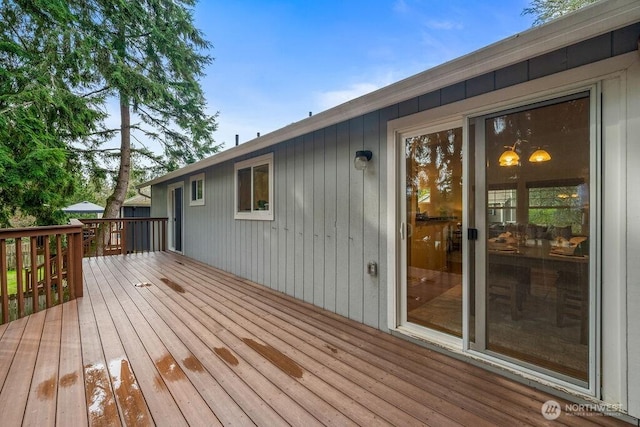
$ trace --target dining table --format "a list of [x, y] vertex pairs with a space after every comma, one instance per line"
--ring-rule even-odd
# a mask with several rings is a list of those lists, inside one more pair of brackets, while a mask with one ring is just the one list
[[513, 319], [517, 319], [523, 308], [523, 302], [531, 291], [531, 269], [540, 269], [544, 272], [554, 272], [557, 276], [557, 280], [553, 283], [556, 290], [556, 323], [557, 327], [563, 327], [567, 316], [578, 318], [580, 322], [580, 343], [586, 343], [588, 333], [589, 255], [583, 254], [577, 248], [573, 255], [553, 245], [551, 241], [539, 240], [532, 244], [516, 244], [502, 245], [498, 249], [489, 244], [487, 261], [488, 275], [493, 280], [506, 275], [510, 276], [514, 298], [511, 298], [511, 310]]

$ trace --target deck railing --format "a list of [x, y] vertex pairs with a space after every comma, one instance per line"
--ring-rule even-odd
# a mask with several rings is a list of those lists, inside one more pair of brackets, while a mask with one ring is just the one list
[[[83, 255], [82, 242], [83, 231], [82, 224], [75, 222], [70, 225], [9, 229], [0, 229], [0, 319], [2, 324], [7, 322], [83, 295], [82, 260]], [[7, 242], [15, 243], [15, 247], [22, 248], [27, 241], [29, 250], [29, 268], [25, 267], [23, 257], [16, 257], [15, 269], [9, 270], [7, 259]]]
[[115, 219], [82, 219], [83, 229], [83, 248], [85, 257], [127, 254], [141, 252], [166, 251], [166, 238], [167, 218], [117, 218]]
[[87, 257], [157, 251], [166, 251], [166, 240], [167, 218], [119, 218], [117, 219], [105, 219], [71, 220], [70, 225], [8, 229], [0, 229], [0, 325], [83, 295], [82, 258]]

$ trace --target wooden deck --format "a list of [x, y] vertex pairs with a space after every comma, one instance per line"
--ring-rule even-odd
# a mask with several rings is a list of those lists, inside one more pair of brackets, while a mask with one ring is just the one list
[[[278, 426], [349, 425], [464, 425], [483, 426], [542, 425], [549, 423], [541, 415], [541, 405], [549, 399], [564, 401], [468, 364], [428, 350], [183, 257], [165, 252], [88, 259], [84, 261], [85, 297], [0, 326], [0, 412], [2, 426], [157, 425], [177, 426], [248, 425]], [[623, 422], [604, 416], [571, 417], [564, 414], [557, 420], [567, 425], [619, 425]]]

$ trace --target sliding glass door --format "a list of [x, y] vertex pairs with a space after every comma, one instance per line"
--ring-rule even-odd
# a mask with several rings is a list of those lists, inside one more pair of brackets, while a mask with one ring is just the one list
[[470, 318], [470, 329], [474, 334], [471, 344], [472, 348], [580, 385], [587, 385], [591, 376], [590, 363], [593, 349], [594, 277], [592, 206], [594, 188], [592, 176], [594, 139], [592, 98], [589, 91], [567, 97], [481, 117], [471, 120], [470, 142], [478, 154], [475, 164], [476, 176], [473, 198], [475, 202], [475, 218], [482, 240], [475, 243], [475, 273]]
[[532, 104], [435, 126], [417, 124], [399, 133], [394, 143], [398, 161], [397, 176], [398, 276], [396, 324], [403, 332], [440, 344], [456, 347], [517, 369], [570, 384], [581, 389], [593, 387], [596, 381], [597, 331], [596, 265], [597, 161], [596, 100], [594, 89]]

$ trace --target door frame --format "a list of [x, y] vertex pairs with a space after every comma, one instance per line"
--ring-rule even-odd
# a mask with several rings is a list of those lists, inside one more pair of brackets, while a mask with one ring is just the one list
[[[168, 235], [168, 250], [182, 254], [184, 251], [184, 210], [185, 206], [184, 187], [184, 182], [167, 185], [167, 190]], [[181, 250], [176, 250], [175, 246], [173, 243], [174, 237], [173, 233], [174, 233], [175, 208], [174, 204], [175, 196], [175, 190], [179, 188], [182, 190], [182, 206], [180, 219], [181, 239]]]
[[[500, 366], [510, 377], [537, 383], [583, 396], [600, 398], [609, 393], [602, 389], [603, 384], [614, 395], [625, 396], [622, 390], [626, 382], [620, 369], [613, 366], [616, 360], [624, 362], [624, 341], [618, 338], [610, 339], [613, 348], [608, 348], [609, 362], [603, 361], [601, 348], [603, 340], [602, 330], [621, 328], [624, 324], [619, 315], [627, 312], [619, 303], [625, 299], [623, 284], [611, 284], [611, 294], [617, 296], [602, 302], [602, 271], [611, 269], [603, 265], [603, 258], [610, 260], [624, 256], [619, 245], [610, 253], [602, 253], [604, 247], [612, 246], [624, 237], [618, 230], [610, 236], [602, 234], [602, 219], [607, 207], [602, 204], [602, 190], [606, 188], [608, 193], [622, 191], [613, 187], [621, 181], [612, 169], [605, 176], [602, 168], [603, 152], [612, 144], [618, 151], [620, 126], [617, 120], [625, 106], [624, 91], [619, 89], [609, 91], [621, 97], [601, 97], [601, 88], [605, 82], [617, 80], [625, 72], [615, 71], [617, 61], [612, 61], [609, 67], [588, 66], [580, 79], [573, 78], [570, 72], [556, 74], [452, 104], [387, 121], [387, 169], [386, 173], [387, 183], [387, 326], [389, 331], [412, 338], [421, 344], [434, 348], [442, 347], [483, 365]], [[403, 328], [400, 321], [401, 303], [398, 287], [400, 268], [400, 216], [398, 175], [404, 155], [398, 149], [399, 136], [416, 129], [436, 127], [448, 123], [460, 121], [463, 127], [463, 152], [467, 153], [469, 141], [469, 118], [555, 98], [587, 89], [597, 87], [592, 101], [596, 106], [592, 111], [597, 141], [592, 145], [593, 173], [597, 183], [597, 193], [592, 193], [599, 204], [594, 212], [594, 225], [598, 239], [591, 276], [596, 281], [590, 292], [594, 305], [591, 310], [590, 334], [595, 350], [590, 356], [590, 381], [586, 388], [493, 356], [469, 348], [469, 298], [463, 298], [463, 338], [462, 347], [434, 342], [418, 331]], [[468, 295], [470, 287], [470, 242], [465, 238], [463, 229], [463, 295]], [[469, 224], [469, 192], [468, 179], [463, 181], [463, 224]], [[469, 173], [469, 156], [465, 155], [463, 159], [463, 170]], [[610, 133], [612, 138], [603, 146], [603, 133]], [[614, 117], [608, 117], [606, 108], [617, 113]], [[602, 379], [608, 372], [610, 376], [608, 381]], [[599, 324], [604, 321], [608, 326]]]

